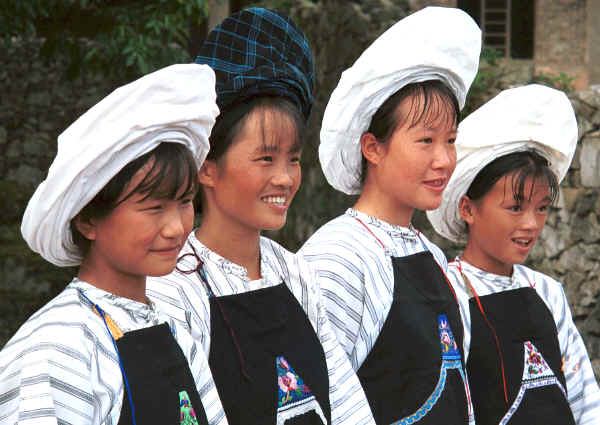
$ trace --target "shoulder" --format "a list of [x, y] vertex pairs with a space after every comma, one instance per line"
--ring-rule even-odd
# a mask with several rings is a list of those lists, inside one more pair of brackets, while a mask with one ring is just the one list
[[444, 252], [435, 244], [428, 239], [426, 235], [419, 231], [419, 236], [423, 242], [431, 252], [437, 262], [443, 269], [445, 272], [448, 268], [448, 260]]
[[385, 258], [385, 252], [375, 237], [355, 219], [349, 215], [345, 214], [330, 221], [317, 230], [305, 243], [298, 252], [302, 257], [316, 268], [324, 267], [332, 263], [349, 266], [369, 263], [380, 257]]

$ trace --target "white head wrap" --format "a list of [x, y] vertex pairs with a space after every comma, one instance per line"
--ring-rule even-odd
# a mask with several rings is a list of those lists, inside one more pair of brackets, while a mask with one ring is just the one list
[[219, 111], [216, 105], [215, 76], [211, 68], [205, 65], [189, 64], [172, 65], [147, 75], [114, 91], [80, 117], [58, 137], [57, 154], [49, 170], [47, 178], [38, 187], [27, 206], [21, 226], [23, 237], [32, 249], [50, 262], [58, 266], [73, 266], [81, 263], [82, 254], [73, 241], [70, 229], [70, 222], [123, 167], [135, 159], [151, 151], [162, 142], [173, 142], [183, 144], [190, 149], [199, 167], [203, 162], [209, 149], [208, 138]]
[[370, 125], [372, 116], [389, 97], [408, 84], [430, 80], [440, 80], [451, 89], [457, 98], [461, 109], [464, 105], [467, 92], [477, 72], [481, 47], [481, 31], [471, 17], [459, 9], [439, 7], [428, 7], [408, 16], [395, 24], [369, 46], [352, 66], [344, 72], [328, 103], [324, 115], [320, 137], [319, 157], [323, 171], [329, 183], [336, 189], [348, 194], [359, 194], [361, 189], [360, 177], [362, 157], [360, 139]]
[[534, 150], [547, 159], [559, 182], [563, 179], [568, 170], [576, 148], [578, 137], [578, 127], [572, 104], [564, 92], [541, 85], [534, 84], [505, 90], [471, 114], [460, 123], [456, 140], [457, 166], [444, 192], [441, 206], [436, 210], [427, 212], [428, 217], [434, 228], [441, 235], [455, 242], [466, 242], [468, 235], [467, 226], [460, 216], [458, 206], [460, 199], [468, 190], [476, 176], [484, 167], [497, 158], [518, 151]]

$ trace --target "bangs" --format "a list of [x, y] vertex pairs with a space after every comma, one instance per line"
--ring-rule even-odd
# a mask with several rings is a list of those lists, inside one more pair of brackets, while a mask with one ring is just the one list
[[261, 134], [261, 138], [263, 142], [263, 152], [278, 152], [280, 149], [281, 142], [291, 135], [292, 138], [291, 143], [290, 152], [294, 153], [302, 151], [304, 138], [303, 135], [303, 129], [299, 127], [293, 113], [298, 110], [294, 107], [293, 110], [287, 110], [280, 108], [275, 109], [265, 105], [256, 109], [253, 113], [260, 114], [257, 118], [258, 130]]
[[[191, 152], [184, 145], [177, 143], [161, 143], [158, 147], [148, 154], [129, 164], [134, 171], [130, 178], [136, 173], [141, 170], [147, 169], [146, 175], [134, 188], [130, 189], [126, 195], [119, 199], [118, 204], [122, 203], [136, 193], [144, 195], [142, 201], [149, 198], [158, 199], [180, 199], [190, 195], [195, 195], [199, 186], [197, 175], [197, 167]], [[134, 164], [139, 160], [144, 163]]]
[[[536, 185], [545, 184], [549, 187], [549, 199], [551, 204], [554, 205], [558, 197], [559, 187], [556, 177], [552, 171], [547, 167], [538, 167], [534, 162], [516, 171], [512, 179], [512, 193], [514, 200], [520, 203], [526, 200], [531, 200]], [[526, 182], [531, 178], [532, 184], [529, 193], [525, 193]]]
[[455, 98], [442, 91], [428, 89], [421, 85], [414, 85], [413, 89], [415, 93], [410, 98], [411, 100], [409, 113], [404, 117], [400, 117], [399, 122], [399, 126], [409, 123], [408, 127], [412, 128], [419, 124], [427, 128], [431, 128], [441, 125], [455, 127], [458, 123], [458, 114], [457, 105], [453, 104]]

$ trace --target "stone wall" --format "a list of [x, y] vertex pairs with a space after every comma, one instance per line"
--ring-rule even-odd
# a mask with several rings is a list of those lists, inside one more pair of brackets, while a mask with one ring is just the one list
[[536, 72], [546, 72], [553, 73], [564, 72], [575, 79], [575, 85], [577, 89], [584, 89], [588, 84], [589, 79], [588, 70], [586, 27], [587, 2], [594, 3], [588, 0], [536, 0], [535, 20], [536, 24], [535, 35], [534, 57], [536, 65]]

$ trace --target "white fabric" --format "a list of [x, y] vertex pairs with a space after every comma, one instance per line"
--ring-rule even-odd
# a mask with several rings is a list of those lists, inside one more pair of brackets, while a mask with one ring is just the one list
[[395, 24], [369, 46], [350, 68], [344, 71], [337, 86], [332, 94], [325, 111], [320, 136], [319, 156], [322, 168], [329, 183], [336, 189], [348, 194], [360, 193], [361, 150], [360, 139], [370, 125], [372, 116], [390, 96], [408, 84], [430, 80], [441, 80], [454, 92], [462, 109], [469, 88], [477, 72], [481, 47], [481, 31], [470, 16], [459, 9], [438, 7], [427, 7], [408, 16]]
[[[227, 425], [226, 419], [203, 351], [199, 349], [186, 328], [162, 315], [153, 304], [148, 305], [113, 295], [75, 278], [61, 293], [26, 321], [0, 352], [0, 424], [94, 424], [117, 425], [123, 402], [124, 386], [117, 356], [110, 336], [102, 320], [80, 294], [80, 290], [93, 302], [99, 305], [114, 321], [123, 332], [140, 329], [168, 322], [189, 363], [191, 372], [200, 393], [202, 403], [211, 425]], [[194, 406], [197, 410], [203, 406]]]
[[435, 230], [443, 236], [455, 242], [466, 242], [468, 234], [466, 225], [458, 213], [459, 199], [464, 195], [479, 172], [494, 159], [517, 151], [534, 150], [546, 158], [559, 181], [566, 175], [576, 149], [578, 137], [578, 127], [572, 104], [564, 92], [541, 85], [533, 84], [503, 91], [471, 114], [460, 123], [456, 140], [457, 162], [456, 168], [444, 192], [442, 204], [437, 210], [427, 211], [427, 215]]
[[83, 257], [71, 238], [70, 221], [126, 164], [152, 150], [162, 142], [182, 143], [191, 150], [199, 167], [204, 160], [209, 149], [208, 138], [219, 110], [216, 105], [215, 76], [211, 68], [205, 65], [181, 64], [171, 66], [147, 75], [114, 91], [80, 117], [58, 137], [57, 154], [49, 170], [46, 180], [41, 183], [30, 200], [24, 215], [21, 227], [22, 234], [32, 250], [57, 266], [74, 266], [80, 264]]
[[[600, 391], [583, 341], [575, 325], [562, 285], [557, 281], [548, 276], [521, 265], [515, 265], [512, 277], [501, 276], [483, 271], [462, 260], [460, 260], [463, 271], [480, 297], [513, 289], [530, 287], [532, 285], [552, 314], [558, 333], [558, 339], [561, 355], [565, 362], [564, 367], [568, 400], [577, 425], [600, 425]], [[466, 284], [460, 274], [457, 261], [452, 261], [448, 267], [448, 276], [455, 289], [459, 304], [464, 326], [464, 347], [465, 357], [468, 358], [471, 339], [471, 321], [469, 305], [469, 295]]]
[[[190, 245], [194, 247], [199, 257], [204, 263], [204, 268], [212, 290], [217, 297], [243, 293], [280, 284], [283, 281], [302, 307], [315, 331], [324, 351], [329, 375], [331, 415], [332, 424], [375, 424], [367, 401], [359, 381], [346, 355], [336, 339], [326, 315], [315, 274], [305, 261], [267, 238], [260, 238], [261, 266], [261, 280], [249, 280], [246, 269], [233, 263], [211, 251], [200, 242], [192, 231], [180, 255], [192, 252]], [[197, 274], [183, 274], [176, 270], [168, 276], [149, 278], [147, 284], [147, 294], [164, 312], [185, 325], [187, 316], [191, 314], [192, 334], [201, 344], [207, 356], [209, 355], [211, 328], [209, 299], [204, 285]], [[192, 255], [178, 262], [178, 267], [184, 270], [196, 268], [197, 262]]]

